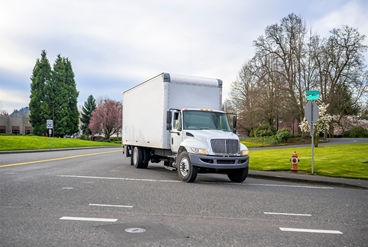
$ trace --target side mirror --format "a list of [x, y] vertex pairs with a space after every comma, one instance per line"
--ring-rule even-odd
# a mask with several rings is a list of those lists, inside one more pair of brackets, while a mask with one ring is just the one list
[[172, 120], [172, 113], [171, 111], [167, 111], [166, 121], [167, 123], [166, 129], [169, 130], [173, 129], [172, 128], [172, 124], [171, 126]]
[[236, 134], [237, 119], [236, 115], [234, 116], [233, 117], [233, 133]]

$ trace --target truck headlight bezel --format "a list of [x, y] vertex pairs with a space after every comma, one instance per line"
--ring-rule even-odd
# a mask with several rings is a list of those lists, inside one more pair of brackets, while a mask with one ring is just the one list
[[201, 154], [206, 155], [208, 154], [207, 150], [198, 148], [191, 148], [193, 152]]

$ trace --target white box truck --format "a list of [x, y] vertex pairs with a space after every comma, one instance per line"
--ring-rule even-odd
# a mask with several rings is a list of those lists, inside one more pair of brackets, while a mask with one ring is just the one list
[[233, 131], [230, 127], [226, 113], [221, 111], [222, 89], [222, 81], [218, 79], [179, 75], [168, 73], [163, 73], [128, 90], [123, 93], [123, 140], [125, 157], [131, 157], [131, 164], [138, 168], [147, 168], [149, 162], [156, 163], [163, 161], [164, 166], [171, 170], [177, 170], [179, 178], [185, 182], [193, 182], [196, 178], [198, 173], [226, 173], [232, 182], [241, 182], [245, 180], [248, 174], [249, 152], [246, 146], [239, 142], [239, 138], [236, 134], [236, 116], [233, 117]]

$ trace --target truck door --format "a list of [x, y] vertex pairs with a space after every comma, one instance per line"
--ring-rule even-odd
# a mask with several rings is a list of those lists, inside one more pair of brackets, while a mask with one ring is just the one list
[[174, 112], [173, 123], [173, 128], [171, 132], [171, 150], [176, 153], [177, 153], [181, 143], [183, 140], [182, 121], [181, 112]]

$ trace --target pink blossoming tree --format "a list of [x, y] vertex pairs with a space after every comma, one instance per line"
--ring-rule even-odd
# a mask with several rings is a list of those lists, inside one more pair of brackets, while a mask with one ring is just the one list
[[104, 134], [107, 139], [109, 139], [111, 135], [120, 133], [122, 126], [122, 106], [121, 102], [116, 101], [108, 99], [104, 99], [99, 102], [96, 110], [92, 112], [92, 117], [88, 126], [88, 127], [92, 132], [94, 134], [98, 133], [99, 134]]
[[352, 130], [355, 127], [361, 127], [367, 130], [368, 130], [368, 120], [361, 120], [356, 116], [345, 116], [341, 117], [338, 115], [337, 115], [333, 117], [336, 121], [336, 123], [338, 119], [340, 119], [339, 123], [340, 124], [334, 123], [334, 135], [338, 135], [336, 136], [342, 135], [343, 132], [346, 131]]

